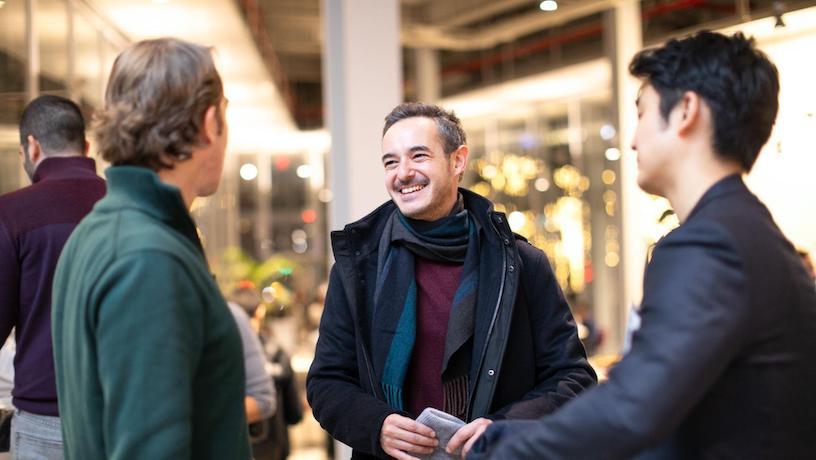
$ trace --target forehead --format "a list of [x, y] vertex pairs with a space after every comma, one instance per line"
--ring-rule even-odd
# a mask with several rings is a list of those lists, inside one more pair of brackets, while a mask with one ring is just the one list
[[641, 107], [645, 104], [653, 104], [659, 102], [659, 95], [652, 85], [645, 81], [641, 86], [638, 92], [638, 95], [636, 100], [636, 104]]
[[424, 144], [440, 142], [441, 138], [435, 120], [425, 117], [411, 117], [399, 121], [395, 123], [388, 129], [383, 137], [383, 146], [394, 144], [409, 143], [422, 143]]

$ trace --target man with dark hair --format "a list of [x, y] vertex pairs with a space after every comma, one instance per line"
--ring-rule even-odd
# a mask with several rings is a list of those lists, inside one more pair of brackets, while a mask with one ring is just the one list
[[20, 124], [20, 152], [25, 170], [32, 182], [28, 187], [0, 196], [0, 343], [16, 328], [17, 347], [13, 401], [17, 410], [12, 421], [11, 448], [13, 458], [62, 458], [62, 446], [50, 327], [52, 282], [58, 258], [67, 239], [79, 222], [105, 193], [105, 183], [96, 173], [94, 160], [87, 157], [88, 145], [85, 139], [85, 124], [79, 108], [70, 100], [56, 96], [42, 96], [29, 103], [23, 112]]
[[220, 180], [227, 141], [226, 104], [221, 81], [208, 48], [175, 39], [157, 39], [136, 43], [121, 53], [114, 63], [95, 130], [99, 152], [113, 165], [106, 170], [109, 191], [71, 236], [61, 257], [54, 282], [53, 336], [59, 406], [62, 414], [66, 456], [77, 459], [138, 458], [250, 459], [244, 401], [245, 385], [242, 346], [238, 329], [212, 276], [189, 210], [195, 197], [214, 194]]
[[397, 106], [386, 118], [382, 141], [385, 186], [392, 199], [366, 217], [331, 235], [336, 264], [331, 273], [315, 358], [307, 379], [308, 397], [317, 419], [332, 436], [354, 448], [356, 458], [389, 457], [408, 459], [433, 452], [440, 457], [466, 449], [493, 420], [539, 417], [557, 408], [597, 381], [588, 363], [569, 309], [544, 253], [512, 233], [503, 214], [495, 211], [490, 201], [458, 186], [469, 155], [464, 132], [456, 115], [433, 105], [410, 103]]
[[701, 458], [812, 459], [816, 446], [813, 428], [816, 424], [816, 359], [816, 294], [794, 249], [774, 223], [766, 207], [745, 187], [741, 175], [750, 169], [770, 134], [777, 113], [779, 84], [776, 67], [741, 34], [727, 36], [710, 32], [701, 32], [637, 54], [629, 70], [644, 82], [637, 101], [639, 122], [632, 146], [638, 153], [638, 184], [646, 191], [668, 198], [682, 223], [657, 244], [646, 272], [641, 310], [642, 326], [634, 335], [630, 352], [613, 368], [608, 380], [550, 416], [531, 423], [495, 423], [476, 444], [471, 458], [556, 459]]

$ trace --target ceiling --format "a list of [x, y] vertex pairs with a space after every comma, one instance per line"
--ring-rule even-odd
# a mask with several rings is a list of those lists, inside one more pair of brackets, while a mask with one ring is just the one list
[[96, 9], [101, 15], [116, 25], [129, 40], [133, 41], [170, 35], [214, 48], [216, 62], [224, 82], [225, 94], [230, 101], [227, 113], [230, 127], [230, 152], [272, 152], [289, 148], [278, 141], [292, 137], [283, 135], [297, 132], [297, 128], [277, 86], [269, 74], [256, 45], [234, 0], [209, 0], [205, 2], [194, 0], [80, 0], [87, 7]]
[[[613, 6], [617, 0], [558, 0], [558, 11], [546, 12], [539, 10], [539, 0], [401, 0], [402, 44], [404, 51], [405, 93], [408, 100], [417, 97], [413, 82], [415, 48], [438, 49], [442, 76], [442, 97], [540, 73], [543, 71], [602, 57], [604, 52], [602, 37], [602, 13]], [[322, 127], [321, 42], [322, 38], [320, 14], [322, 0], [237, 0], [238, 4], [255, 5], [282, 71], [284, 84], [291, 89], [291, 109], [298, 127]], [[708, 25], [717, 27], [773, 14], [774, 0], [642, 0], [641, 5], [645, 43], [662, 40], [668, 35]], [[789, 1], [782, 5], [789, 10], [814, 5], [815, 1]]]

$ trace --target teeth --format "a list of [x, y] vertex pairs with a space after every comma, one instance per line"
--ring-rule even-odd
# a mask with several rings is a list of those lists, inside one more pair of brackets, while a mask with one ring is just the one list
[[406, 188], [400, 190], [402, 194], [406, 194], [414, 192], [420, 190], [425, 187], [422, 185], [418, 185], [410, 187]]

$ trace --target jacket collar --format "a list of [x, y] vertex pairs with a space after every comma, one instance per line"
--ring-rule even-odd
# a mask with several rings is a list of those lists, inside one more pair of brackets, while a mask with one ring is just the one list
[[741, 174], [732, 174], [721, 179], [709, 188], [698, 201], [690, 213], [686, 220], [690, 219], [709, 204], [718, 198], [736, 192], [747, 192], [748, 190], [742, 179]]
[[147, 168], [131, 166], [115, 166], [108, 168], [105, 172], [108, 182], [108, 193], [104, 208], [109, 208], [115, 210], [127, 208], [134, 209], [147, 214], [171, 227], [179, 232], [192, 242], [199, 250], [203, 251], [195, 225], [184, 203], [180, 190], [176, 187], [162, 182], [156, 173]]
[[36, 183], [45, 180], [55, 180], [75, 178], [78, 176], [86, 176], [90, 174], [96, 177], [96, 168], [94, 159], [83, 156], [67, 156], [63, 157], [47, 157], [38, 165], [32, 179], [32, 183]]

